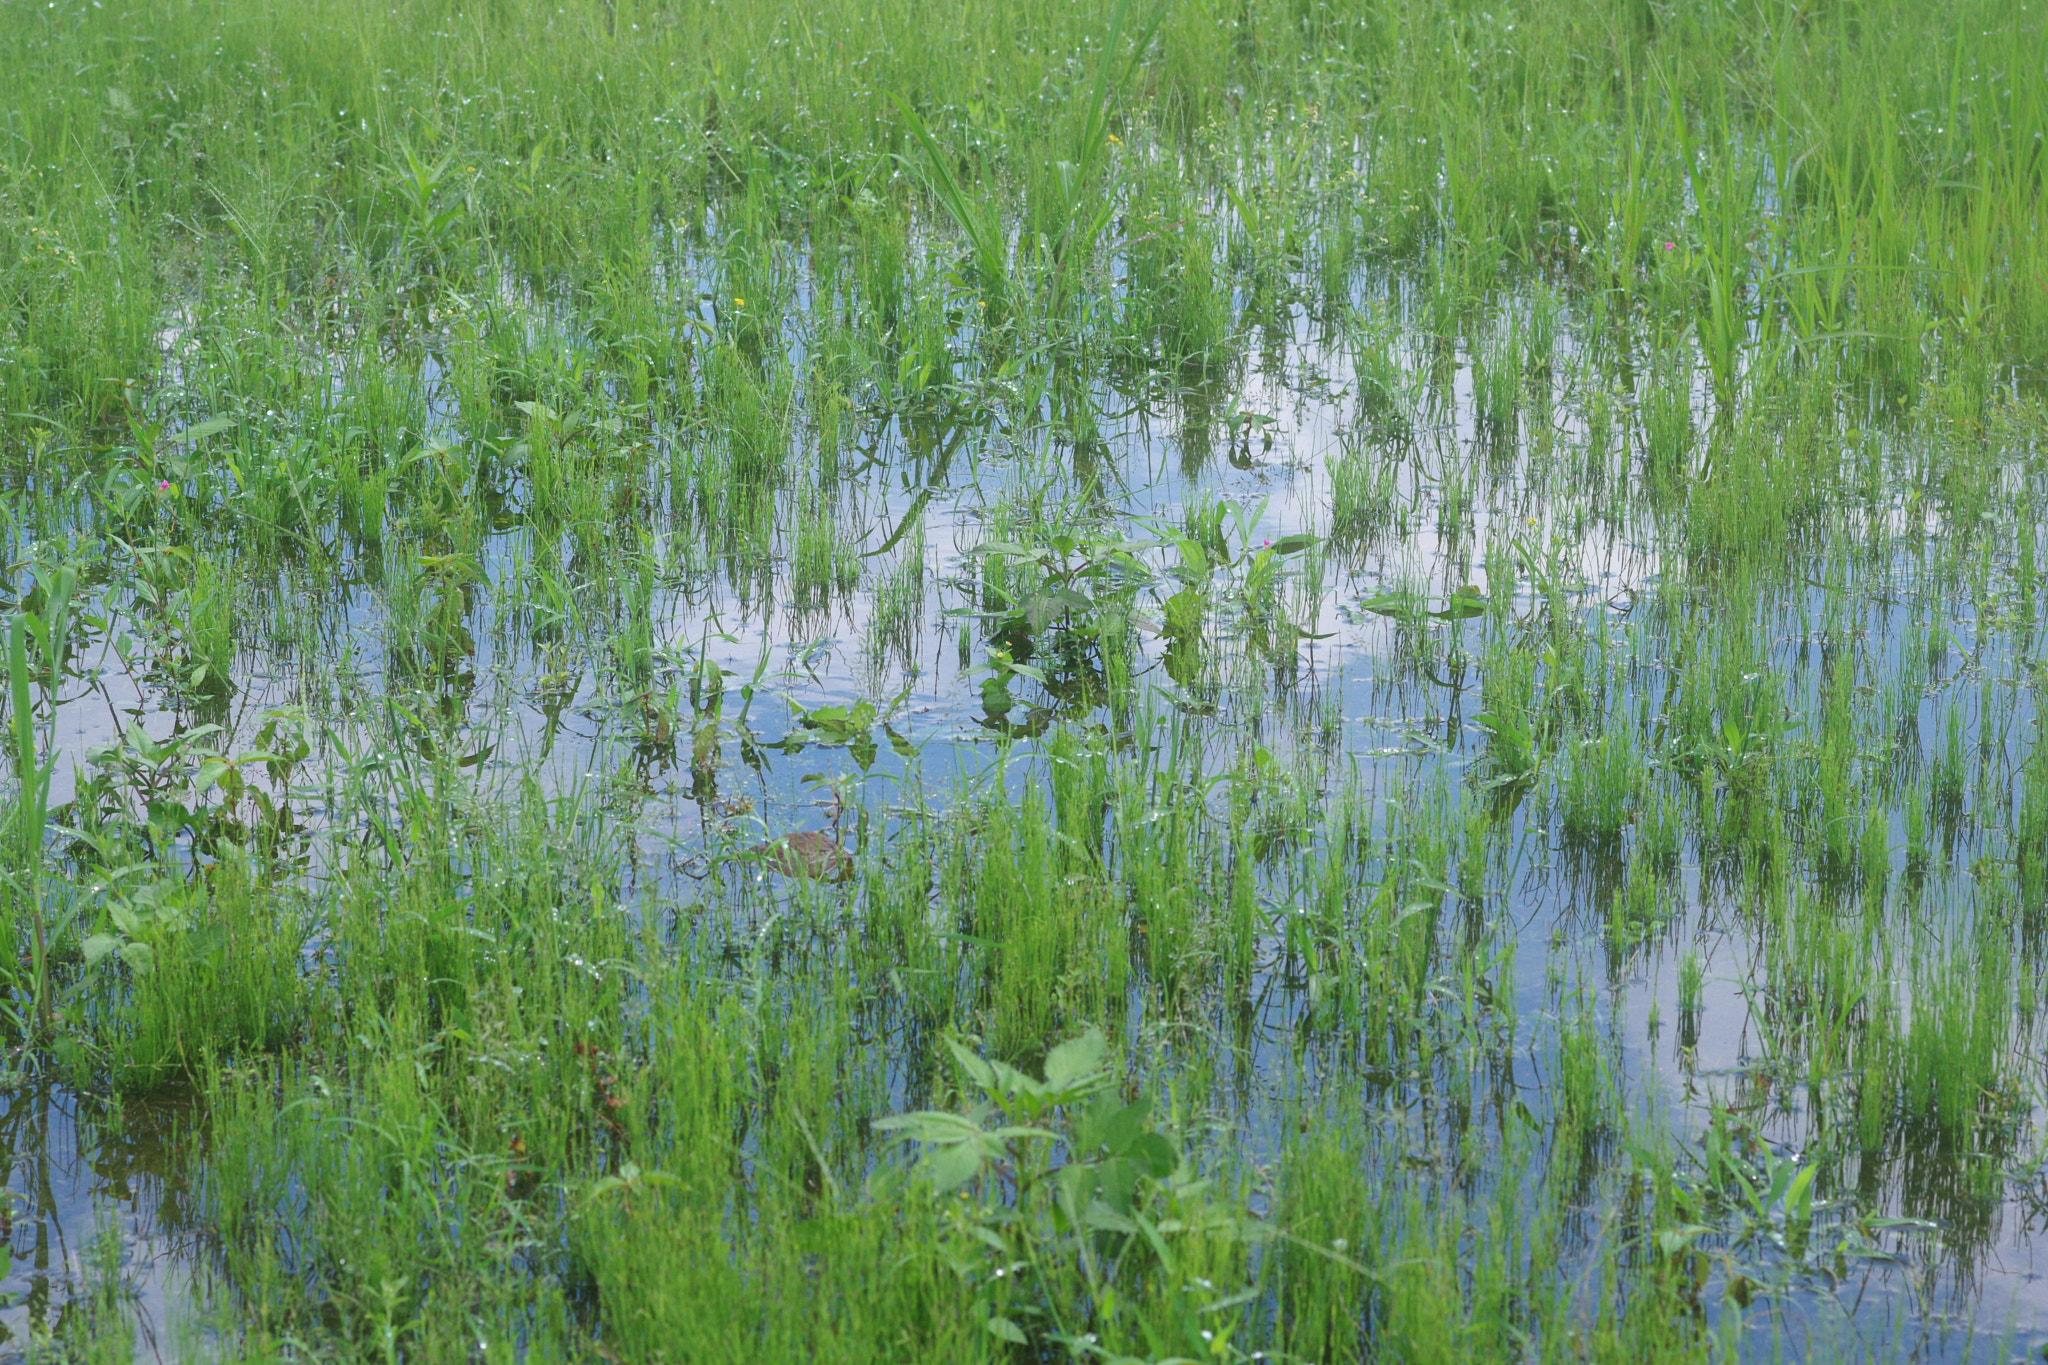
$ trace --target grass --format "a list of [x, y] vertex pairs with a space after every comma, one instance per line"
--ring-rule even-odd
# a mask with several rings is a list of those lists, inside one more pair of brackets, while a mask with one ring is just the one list
[[[11, 756], [0, 1014], [18, 1216], [73, 1221], [74, 1267], [11, 1266], [0, 1323], [35, 1358], [298, 1360], [1599, 1361], [2003, 1359], [2048, 1339], [2015, 1283], [2041, 1203], [2048, 774], [2039, 750], [2048, 244], [2041, 231], [2044, 27], [2028, 2], [1359, 4], [1346, 0], [527, 4], [110, 0], [0, 11], [0, 490]], [[106, 1184], [46, 1174], [59, 1101]], [[177, 1242], [176, 1277], [124, 1256], [124, 1240]]]

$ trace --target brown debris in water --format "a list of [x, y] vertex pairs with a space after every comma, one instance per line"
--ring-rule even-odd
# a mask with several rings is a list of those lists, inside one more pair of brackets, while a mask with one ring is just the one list
[[854, 859], [829, 832], [818, 831], [797, 831], [755, 847], [754, 851], [763, 856], [782, 875], [840, 882], [850, 879], [854, 871]]

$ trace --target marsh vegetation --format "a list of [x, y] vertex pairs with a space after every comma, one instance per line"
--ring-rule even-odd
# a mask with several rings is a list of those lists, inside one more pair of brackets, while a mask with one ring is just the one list
[[2034, 1236], [2048, 1218], [2048, 793], [2041, 525], [2048, 441], [2048, 25], [2034, 0], [1115, 0], [397, 0], [0, 0], [0, 526], [7, 716], [0, 930], [5, 1349], [39, 1360], [1309, 1362], [2013, 1360], [2048, 1343]]

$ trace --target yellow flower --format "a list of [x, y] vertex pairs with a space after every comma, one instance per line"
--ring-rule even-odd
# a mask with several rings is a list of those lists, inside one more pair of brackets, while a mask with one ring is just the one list
[[1121, 139], [1113, 134], [1108, 134], [1108, 141], [1113, 144], [1121, 145]]
[[735, 297], [734, 301], [736, 306], [743, 308], [747, 301], [742, 297]]

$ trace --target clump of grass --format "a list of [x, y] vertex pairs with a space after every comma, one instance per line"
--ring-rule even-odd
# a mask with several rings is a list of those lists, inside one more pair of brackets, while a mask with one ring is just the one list
[[1398, 527], [1401, 515], [1398, 486], [1391, 466], [1356, 445], [1347, 445], [1329, 465], [1332, 505], [1330, 536], [1333, 544], [1354, 555], [1369, 549], [1375, 541]]
[[1634, 735], [1616, 728], [1573, 748], [1559, 785], [1558, 801], [1563, 832], [1568, 842], [1590, 852], [1610, 854], [1619, 848], [1625, 830], [1637, 814], [1640, 785], [1640, 758]]

